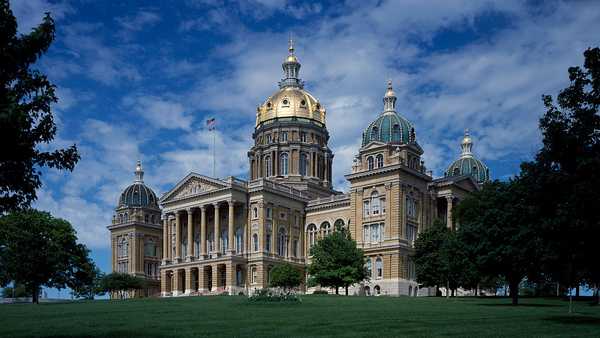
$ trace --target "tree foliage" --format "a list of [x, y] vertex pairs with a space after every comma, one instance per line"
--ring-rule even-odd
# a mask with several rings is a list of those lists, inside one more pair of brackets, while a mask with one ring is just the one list
[[33, 298], [33, 302], [37, 303], [41, 286], [60, 288], [70, 287], [76, 289], [85, 284], [90, 278], [90, 272], [96, 268], [88, 255], [88, 249], [82, 244], [78, 244], [75, 231], [67, 221], [52, 217], [49, 213], [32, 210], [16, 212], [0, 217], [0, 284], [6, 285], [12, 282], [18, 285], [23, 285]]
[[284, 263], [276, 266], [272, 269], [270, 274], [271, 278], [270, 285], [272, 287], [278, 287], [283, 288], [286, 293], [289, 293], [292, 289], [297, 287], [301, 284], [303, 279], [303, 275], [302, 271], [292, 265], [288, 263]]
[[543, 145], [533, 161], [522, 164], [522, 176], [532, 182], [532, 191], [540, 207], [541, 231], [544, 235], [547, 255], [544, 267], [561, 284], [574, 287], [585, 281], [597, 289], [600, 283], [600, 264], [598, 259], [596, 239], [600, 237], [600, 214], [596, 208], [600, 199], [600, 118], [598, 111], [600, 104], [600, 47], [584, 51], [584, 67], [572, 67], [568, 69], [570, 85], [559, 93], [555, 102], [551, 96], [543, 96], [546, 112], [540, 120], [540, 127], [543, 137]]
[[356, 243], [350, 236], [349, 232], [344, 228], [339, 228], [331, 234], [321, 239], [310, 249], [311, 261], [308, 268], [308, 272], [311, 278], [311, 282], [325, 287], [334, 287], [337, 295], [339, 292], [339, 287], [344, 287], [348, 295], [348, 287], [367, 278], [367, 272], [365, 268], [365, 259], [363, 251], [357, 247]]
[[124, 273], [112, 273], [102, 277], [99, 289], [105, 292], [116, 294], [122, 299], [125, 298], [125, 293], [143, 289], [147, 285], [143, 278], [128, 274]]
[[536, 227], [538, 219], [528, 193], [529, 187], [518, 178], [505, 182], [496, 181], [485, 184], [480, 191], [475, 192], [460, 203], [457, 209], [457, 217], [461, 225], [458, 231], [458, 235], [467, 255], [474, 258], [479, 271], [484, 275], [490, 277], [502, 276], [508, 281], [513, 304], [518, 304], [518, 291], [520, 282], [528, 275], [534, 279], [539, 270], [542, 254], [542, 240]]
[[0, 64], [0, 140], [3, 150], [0, 154], [0, 214], [13, 210], [27, 208], [36, 197], [36, 190], [42, 185], [40, 168], [46, 167], [72, 170], [79, 158], [76, 146], [47, 152], [47, 144], [53, 140], [56, 133], [56, 126], [50, 106], [58, 101], [55, 92], [55, 86], [51, 84], [45, 75], [31, 68], [48, 49], [53, 41], [55, 32], [54, 22], [48, 13], [41, 24], [26, 35], [18, 35], [16, 19], [10, 9], [8, 0], [0, 0]]

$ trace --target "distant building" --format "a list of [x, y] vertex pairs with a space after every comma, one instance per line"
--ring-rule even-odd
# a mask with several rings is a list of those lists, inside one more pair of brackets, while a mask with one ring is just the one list
[[257, 108], [254, 142], [249, 151], [249, 182], [235, 178], [217, 179], [191, 172], [157, 201], [154, 192], [143, 183], [141, 163], [136, 169], [136, 180], [122, 194], [110, 227], [113, 251], [113, 270], [143, 276], [150, 281], [150, 287], [140, 295], [180, 296], [185, 295], [250, 293], [268, 286], [271, 268], [286, 261], [302, 270], [310, 260], [309, 249], [316, 241], [341, 227], [346, 227], [368, 258], [366, 266], [372, 278], [350, 289], [354, 294], [429, 295], [430, 289], [420, 289], [415, 280], [415, 268], [410, 259], [417, 234], [438, 218], [453, 229], [452, 208], [489, 178], [489, 169], [471, 153], [472, 140], [466, 132], [461, 156], [448, 169], [444, 177], [434, 180], [421, 159], [423, 151], [418, 142], [414, 126], [396, 111], [396, 97], [390, 80], [383, 98], [384, 109], [363, 132], [362, 145], [346, 178], [351, 185], [347, 194], [332, 190], [332, 166], [334, 155], [328, 146], [329, 136], [326, 126], [326, 110], [315, 97], [306, 91], [299, 77], [300, 64], [290, 41], [289, 54], [283, 62], [284, 77], [279, 83], [279, 89]]

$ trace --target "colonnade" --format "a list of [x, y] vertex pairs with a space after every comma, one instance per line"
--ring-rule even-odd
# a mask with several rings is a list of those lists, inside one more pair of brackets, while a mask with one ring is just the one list
[[[210, 255], [217, 254], [233, 254], [236, 252], [235, 243], [235, 211], [236, 205], [243, 205], [244, 211], [247, 211], [245, 205], [232, 200], [228, 200], [185, 209], [168, 212], [163, 216], [163, 256], [163, 265], [168, 262], [177, 263], [185, 259], [185, 261], [192, 261], [195, 257], [206, 258]], [[220, 206], [225, 203], [228, 207], [227, 222], [227, 252], [223, 252], [225, 248], [221, 247], [221, 213]], [[195, 226], [194, 217], [198, 210], [200, 214], [200, 226], [199, 230], [200, 238], [200, 253], [195, 252], [194, 243]], [[183, 231], [184, 219], [186, 219], [187, 231], [187, 238], [186, 253], [181, 252], [182, 249], [184, 236]], [[212, 211], [213, 215], [213, 229], [210, 239], [208, 235], [209, 224], [207, 224], [207, 215]], [[246, 214], [244, 212], [240, 226], [244, 227]], [[210, 242], [214, 243], [210, 252], [207, 247]], [[170, 223], [174, 217], [175, 225], [174, 230]], [[244, 238], [243, 242], [246, 242], [246, 231], [243, 231]], [[175, 245], [174, 253], [171, 245]], [[173, 235], [175, 236], [174, 244], [172, 239]]]

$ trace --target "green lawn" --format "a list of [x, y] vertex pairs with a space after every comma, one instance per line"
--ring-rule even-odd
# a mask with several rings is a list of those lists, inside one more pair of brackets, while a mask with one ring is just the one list
[[557, 300], [535, 299], [522, 299], [522, 305], [515, 307], [509, 306], [510, 299], [486, 299], [460, 298], [447, 300], [443, 298], [411, 298], [320, 296], [303, 296], [301, 304], [251, 304], [243, 297], [216, 296], [114, 301], [102, 301], [36, 305], [24, 304], [0, 305], [0, 337], [79, 337], [83, 336], [100, 337], [139, 337], [244, 336], [248, 337], [269, 336], [283, 337], [290, 336], [441, 336], [578, 336], [600, 337], [600, 307], [593, 307], [584, 302], [575, 303], [575, 313], [570, 316], [567, 312], [567, 302]]

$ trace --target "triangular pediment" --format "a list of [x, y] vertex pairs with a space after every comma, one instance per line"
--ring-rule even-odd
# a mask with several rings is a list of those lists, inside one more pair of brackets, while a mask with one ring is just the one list
[[360, 149], [361, 152], [367, 151], [380, 148], [387, 145], [387, 144], [379, 141], [371, 141]]
[[164, 203], [172, 200], [176, 200], [190, 196], [197, 195], [227, 187], [226, 183], [210, 177], [195, 173], [190, 173], [183, 179], [172, 189], [163, 195], [160, 200], [160, 203]]

